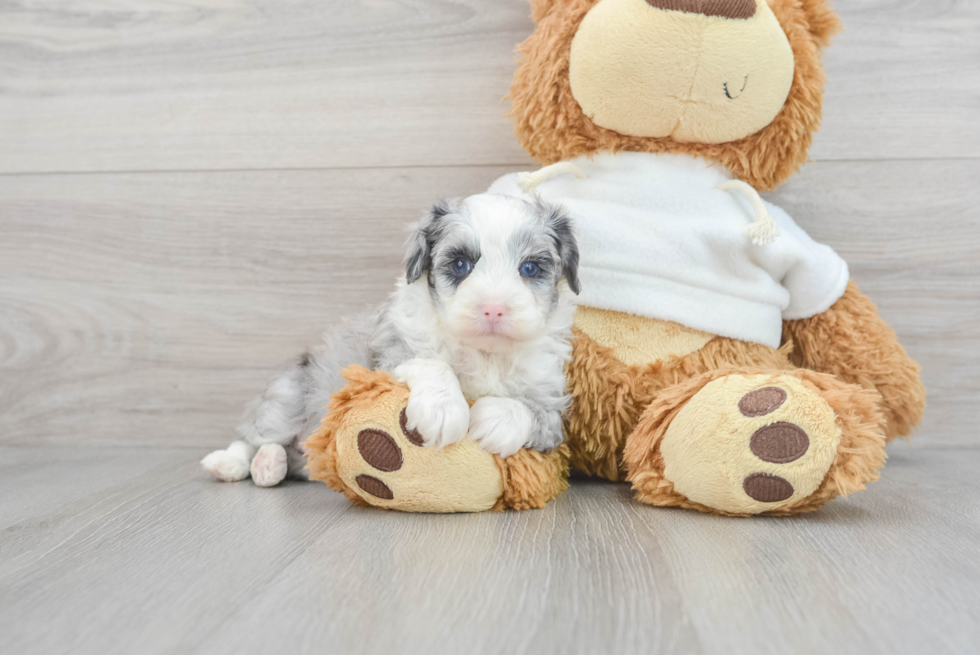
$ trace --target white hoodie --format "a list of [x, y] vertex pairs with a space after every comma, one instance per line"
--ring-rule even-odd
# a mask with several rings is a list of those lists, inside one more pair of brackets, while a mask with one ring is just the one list
[[[744, 194], [715, 188], [734, 178], [725, 167], [686, 155], [623, 152], [576, 158], [570, 162], [584, 173], [583, 179], [567, 173], [542, 182], [535, 191], [545, 200], [564, 206], [574, 220], [581, 254], [579, 276], [583, 291], [578, 299], [581, 305], [671, 321], [708, 333], [776, 347], [780, 345], [782, 320], [806, 318], [824, 311], [843, 295], [849, 278], [848, 264], [832, 249], [811, 239], [781, 208], [764, 203], [780, 234], [771, 243], [756, 246], [745, 230], [757, 218], [752, 203]], [[488, 190], [492, 193], [522, 196], [516, 172], [498, 179]]]

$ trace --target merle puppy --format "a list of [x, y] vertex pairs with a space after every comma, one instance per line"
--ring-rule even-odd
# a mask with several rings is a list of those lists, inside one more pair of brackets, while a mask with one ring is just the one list
[[408, 427], [417, 429], [428, 447], [440, 448], [469, 436], [489, 452], [508, 457], [523, 446], [547, 452], [563, 442], [561, 415], [569, 403], [563, 369], [572, 349], [569, 342], [574, 311], [571, 293], [578, 293], [578, 251], [570, 221], [561, 208], [501, 195], [484, 194], [437, 204], [412, 232], [406, 257], [406, 271], [390, 298], [374, 314], [351, 321], [327, 336], [324, 344], [274, 379], [266, 391], [250, 405], [245, 422], [237, 430], [240, 438], [225, 449], [212, 452], [201, 463], [218, 480], [235, 481], [251, 476], [258, 486], [274, 486], [287, 476], [305, 478], [305, 454], [300, 443], [321, 424], [329, 397], [346, 383], [339, 372], [351, 363], [387, 371], [409, 387]]

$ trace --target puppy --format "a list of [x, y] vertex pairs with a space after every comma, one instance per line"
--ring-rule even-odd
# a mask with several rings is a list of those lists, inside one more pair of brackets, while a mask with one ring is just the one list
[[[327, 337], [325, 344], [274, 379], [266, 391], [250, 405], [245, 422], [237, 429], [240, 439], [202, 459], [202, 466], [218, 480], [238, 481], [251, 475], [258, 486], [274, 486], [287, 476], [305, 478], [305, 454], [300, 444], [322, 422], [330, 396], [346, 384], [339, 372], [351, 363], [387, 371], [410, 388], [407, 412], [408, 427], [418, 429], [427, 447], [442, 447], [468, 436], [489, 452], [506, 457], [525, 447], [549, 452], [563, 441], [561, 417], [569, 402], [563, 368], [571, 353], [570, 337], [574, 308], [572, 294], [578, 294], [578, 250], [570, 220], [561, 208], [501, 195], [482, 194], [459, 201], [439, 202], [421, 221], [409, 238], [404, 274], [387, 302], [371, 315], [353, 320]], [[470, 408], [467, 398], [477, 401]]]

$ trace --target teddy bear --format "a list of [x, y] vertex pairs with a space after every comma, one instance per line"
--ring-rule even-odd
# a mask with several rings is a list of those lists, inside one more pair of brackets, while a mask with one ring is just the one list
[[491, 185], [490, 192], [539, 197], [566, 207], [575, 222], [580, 248], [580, 304], [575, 319], [572, 357], [566, 368], [571, 405], [564, 420], [565, 443], [551, 453], [523, 450], [507, 458], [489, 454], [468, 439], [441, 449], [426, 448], [405, 417], [408, 390], [385, 373], [353, 367], [344, 372], [349, 384], [332, 398], [324, 424], [306, 441], [310, 474], [361, 505], [406, 511], [451, 512], [539, 508], [567, 488], [570, 470], [631, 485], [635, 501], [730, 516], [793, 515], [814, 510], [877, 479], [889, 440], [909, 434], [922, 418], [926, 396], [918, 369], [871, 301], [850, 278], [846, 263], [830, 248], [812, 240], [784, 211], [759, 197], [790, 177], [804, 162], [821, 118], [824, 75], [819, 55], [841, 23], [825, 0], [530, 0], [535, 31], [524, 43], [509, 97], [518, 141], [543, 169], [503, 177]]

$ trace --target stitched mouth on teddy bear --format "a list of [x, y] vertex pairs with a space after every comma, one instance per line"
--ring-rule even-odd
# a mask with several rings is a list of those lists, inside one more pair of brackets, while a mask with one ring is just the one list
[[726, 97], [733, 100], [739, 98], [745, 90], [748, 80], [749, 75], [745, 75], [743, 82], [739, 90], [736, 95], [732, 95], [732, 92], [727, 81], [723, 83], [723, 87], [724, 93]]
[[721, 83], [721, 93], [712, 98], [694, 98], [689, 95], [681, 96], [669, 93], [664, 93], [665, 97], [682, 105], [698, 105], [702, 106], [723, 105], [732, 100], [736, 100], [742, 97], [748, 85], [749, 74], [745, 74], [740, 81], [732, 82], [731, 79], [738, 80], [737, 75]]

